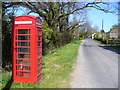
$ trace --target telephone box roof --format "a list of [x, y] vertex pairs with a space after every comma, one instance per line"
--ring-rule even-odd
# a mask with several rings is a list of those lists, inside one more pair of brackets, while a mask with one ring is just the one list
[[29, 17], [34, 18], [34, 19], [38, 17], [39, 16], [27, 15], [20, 15], [22, 16], [18, 16], [14, 18], [23, 17]]

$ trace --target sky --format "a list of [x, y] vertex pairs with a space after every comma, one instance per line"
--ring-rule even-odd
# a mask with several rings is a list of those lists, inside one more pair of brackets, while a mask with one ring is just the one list
[[103, 28], [105, 32], [108, 32], [113, 25], [118, 24], [118, 15], [116, 15], [112, 13], [106, 13], [95, 9], [91, 9], [88, 13], [88, 17], [94, 27], [94, 25], [98, 26], [99, 30], [99, 32], [102, 28], [102, 18], [103, 20], [103, 24], [104, 28]]
[[108, 32], [113, 25], [118, 24], [118, 16], [114, 14], [102, 12], [95, 9], [91, 9], [93, 10], [89, 11], [89, 19], [94, 27], [94, 25], [98, 26], [99, 30], [103, 29], [102, 28], [102, 18], [103, 20], [103, 28], [105, 32]]
[[[106, 13], [95, 9], [93, 8], [89, 10], [88, 13], [88, 17], [91, 23], [92, 27], [95, 26], [97, 26], [99, 30], [98, 30], [99, 32], [102, 28], [102, 18], [104, 22], [104, 28], [103, 28], [105, 32], [108, 32], [113, 25], [118, 24], [118, 16], [114, 14], [110, 13]], [[16, 13], [16, 17], [17, 16], [21, 15], [25, 13], [26, 12], [23, 12], [27, 10], [25, 8], [21, 8], [23, 9], [19, 11]], [[38, 14], [32, 13], [29, 15], [33, 15], [38, 16]]]

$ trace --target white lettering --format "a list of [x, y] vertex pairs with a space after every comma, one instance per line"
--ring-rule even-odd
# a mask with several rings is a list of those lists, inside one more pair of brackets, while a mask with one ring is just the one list
[[32, 24], [32, 21], [15, 21], [15, 24]]

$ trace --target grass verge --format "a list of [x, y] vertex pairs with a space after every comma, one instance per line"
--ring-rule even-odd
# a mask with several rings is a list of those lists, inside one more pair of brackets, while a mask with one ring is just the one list
[[109, 48], [116, 49], [120, 49], [120, 44], [116, 45], [108, 44], [104, 44], [100, 41], [96, 40], [93, 40], [102, 45], [109, 45]]
[[120, 51], [120, 46], [110, 46], [110, 48], [117, 49], [119, 49]]
[[102, 41], [95, 40], [93, 40], [102, 45], [106, 45], [101, 42]]
[[[42, 76], [43, 76], [41, 81], [37, 83], [24, 83], [16, 82], [12, 82], [11, 85], [8, 85], [9, 86], [12, 88], [68, 88], [71, 86], [69, 85], [70, 79], [70, 73], [73, 69], [73, 66], [75, 62], [75, 59], [78, 53], [78, 51], [77, 51], [79, 46], [81, 42], [80, 39], [79, 41], [75, 41], [64, 46], [60, 48], [52, 50], [52, 51], [47, 54], [48, 55], [43, 56], [43, 61], [45, 64], [43, 69], [43, 73]], [[9, 73], [2, 74], [2, 88], [5, 88], [7, 85], [6, 85], [10, 80], [11, 76], [11, 72], [7, 72]]]

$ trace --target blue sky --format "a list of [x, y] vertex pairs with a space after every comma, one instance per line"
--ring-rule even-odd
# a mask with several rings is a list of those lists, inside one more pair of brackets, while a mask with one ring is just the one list
[[[114, 14], [110, 13], [106, 13], [95, 9], [93, 7], [90, 11], [89, 9], [88, 16], [88, 17], [90, 21], [92, 26], [98, 26], [99, 30], [98, 30], [99, 32], [102, 28], [102, 18], [104, 21], [104, 31], [107, 32], [108, 32], [113, 25], [118, 24], [118, 16]], [[24, 8], [20, 8], [23, 10], [19, 10], [16, 14], [16, 16], [17, 16], [21, 15], [25, 13], [26, 12], [23, 12], [27, 10]], [[31, 13], [30, 15], [33, 15], [38, 16], [38, 14]]]
[[[106, 13], [102, 11], [97, 10], [93, 8], [88, 12], [88, 17], [91, 22], [93, 26], [96, 25], [97, 25], [100, 31], [102, 28], [102, 18], [104, 22], [104, 30], [105, 32], [109, 31], [112, 26], [116, 24], [118, 24], [118, 15], [116, 15], [112, 13]], [[113, 5], [118, 5], [115, 3], [113, 3]]]
[[89, 14], [88, 17], [89, 15], [89, 19], [94, 27], [94, 25], [97, 25], [100, 31], [102, 28], [102, 18], [104, 22], [104, 29], [106, 32], [110, 30], [110, 29], [113, 25], [118, 24], [118, 16], [114, 14], [108, 13], [103, 12], [95, 9], [91, 9], [93, 10], [90, 10], [88, 14]]

